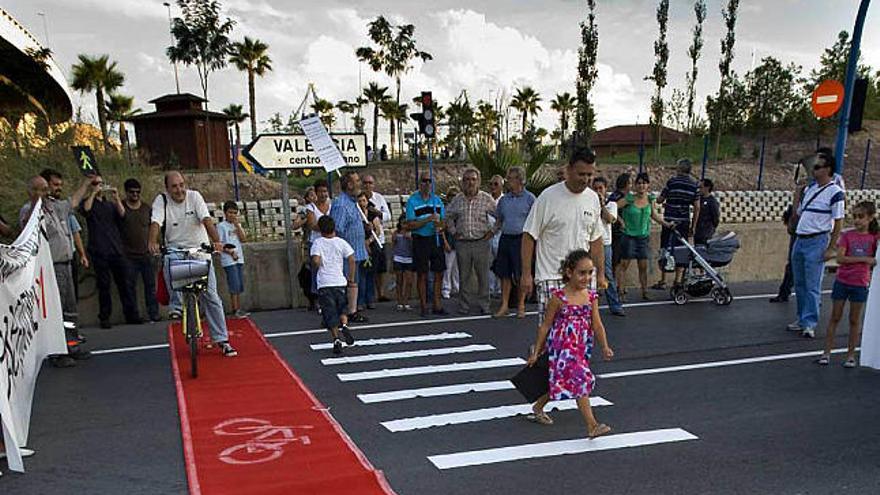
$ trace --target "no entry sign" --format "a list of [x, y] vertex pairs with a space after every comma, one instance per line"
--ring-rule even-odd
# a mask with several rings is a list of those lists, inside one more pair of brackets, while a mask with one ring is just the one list
[[812, 94], [812, 98], [811, 107], [815, 115], [820, 118], [825, 118], [833, 116], [842, 106], [844, 98], [844, 88], [842, 84], [835, 80], [826, 80], [819, 84]]

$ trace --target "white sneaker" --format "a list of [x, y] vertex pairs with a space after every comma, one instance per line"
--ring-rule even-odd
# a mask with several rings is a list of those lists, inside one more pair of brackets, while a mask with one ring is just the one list
[[[35, 451], [34, 450], [23, 447], [19, 449], [21, 457], [24, 458], [30, 457], [34, 455]], [[3, 459], [7, 457], [7, 455], [5, 451], [0, 451], [0, 459]]]
[[802, 337], [809, 338], [815, 338], [815, 331], [813, 327], [804, 327], [801, 333]]
[[804, 328], [800, 325], [799, 320], [796, 321], [791, 323], [785, 328], [789, 331], [796, 332], [800, 332], [804, 330]]

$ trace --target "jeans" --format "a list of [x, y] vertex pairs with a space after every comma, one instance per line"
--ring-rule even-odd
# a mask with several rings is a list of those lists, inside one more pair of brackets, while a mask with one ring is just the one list
[[139, 320], [138, 309], [131, 291], [131, 285], [126, 278], [129, 274], [128, 260], [122, 256], [103, 256], [92, 254], [91, 259], [96, 275], [96, 282], [99, 298], [99, 320], [103, 322], [109, 320], [112, 313], [111, 276], [117, 287], [125, 318], [127, 322], [133, 322]]
[[789, 249], [788, 247], [787, 261], [784, 272], [784, 278], [779, 287], [778, 293], [778, 297], [785, 299], [789, 298], [794, 284], [792, 274], [791, 262], [792, 252], [796, 236], [790, 234]]
[[[217, 279], [213, 265], [209, 270], [207, 291], [202, 294], [200, 300], [200, 307], [205, 313], [211, 335], [212, 341], [216, 343], [228, 341], [228, 334], [222, 301], [217, 292]], [[171, 286], [170, 265], [170, 260], [177, 260], [185, 258], [184, 253], [168, 253], [164, 259], [164, 274], [166, 286], [171, 298], [170, 310], [181, 311], [181, 292], [172, 290]]]
[[821, 294], [821, 287], [824, 270], [824, 253], [828, 245], [829, 233], [809, 238], [798, 237], [794, 244], [791, 259], [792, 271], [797, 301], [798, 320], [802, 328], [815, 328], [818, 323]]
[[153, 259], [148, 256], [143, 257], [129, 257], [128, 262], [130, 270], [128, 280], [132, 296], [136, 298], [138, 278], [140, 277], [143, 283], [145, 300], [147, 312], [151, 320], [159, 320], [159, 310], [156, 298], [156, 277]]
[[375, 286], [373, 274], [373, 268], [365, 266], [366, 260], [357, 263], [358, 277], [357, 275], [358, 289], [358, 306], [364, 306], [373, 303], [374, 298]]
[[613, 271], [613, 260], [612, 245], [604, 245], [605, 267], [605, 275], [608, 285], [605, 291], [606, 299], [610, 310], [614, 312], [622, 311], [622, 306], [617, 289]]
[[[76, 324], [78, 319], [77, 306], [77, 299], [75, 294], [73, 277], [72, 276], [72, 265], [76, 262], [62, 262], [58, 263], [53, 263], [54, 267], [56, 282], [59, 292], [62, 311], [63, 321]], [[68, 328], [65, 325], [64, 332], [69, 352], [75, 352], [78, 348], [77, 331], [75, 327]]]

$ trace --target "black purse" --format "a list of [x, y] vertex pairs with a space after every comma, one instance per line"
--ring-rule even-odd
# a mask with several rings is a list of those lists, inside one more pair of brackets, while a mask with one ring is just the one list
[[510, 380], [527, 401], [531, 404], [543, 395], [549, 392], [549, 356], [547, 352], [543, 352], [538, 358], [534, 365], [531, 367], [527, 365], [514, 376]]

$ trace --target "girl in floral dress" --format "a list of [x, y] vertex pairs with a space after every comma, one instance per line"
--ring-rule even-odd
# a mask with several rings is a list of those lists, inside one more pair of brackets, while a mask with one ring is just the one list
[[598, 309], [597, 292], [589, 288], [594, 266], [586, 251], [579, 249], [570, 253], [562, 263], [561, 272], [565, 287], [553, 290], [543, 321], [538, 330], [536, 343], [528, 360], [529, 366], [533, 366], [546, 348], [549, 355], [549, 393], [541, 396], [533, 406], [533, 412], [528, 418], [532, 421], [548, 425], [554, 423], [543, 409], [550, 400], [575, 399], [586, 423], [589, 439], [610, 433], [611, 427], [598, 422], [593, 415], [589, 400], [596, 378], [588, 366], [594, 340], [598, 340], [605, 360], [613, 358], [613, 350], [609, 347]]

